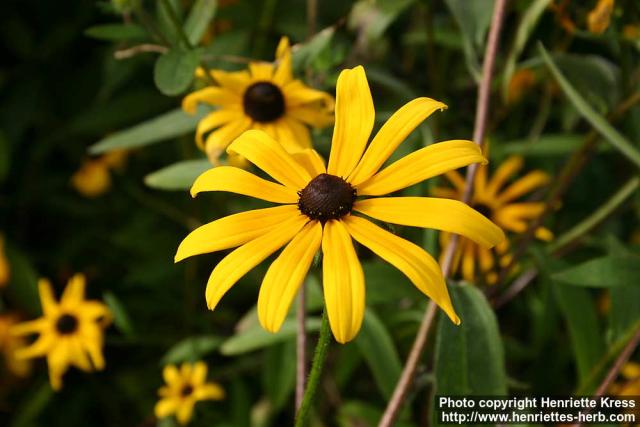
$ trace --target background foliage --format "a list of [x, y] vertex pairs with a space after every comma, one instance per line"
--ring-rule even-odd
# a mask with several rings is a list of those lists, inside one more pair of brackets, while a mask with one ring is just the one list
[[[71, 369], [59, 394], [49, 390], [44, 362], [38, 360], [30, 377], [17, 380], [4, 371], [0, 383], [0, 424], [11, 426], [156, 426], [153, 410], [164, 364], [204, 358], [210, 366], [211, 376], [228, 390], [225, 402], [199, 404], [193, 426], [282, 426], [292, 422], [296, 323], [288, 319], [279, 334], [269, 335], [258, 326], [254, 305], [264, 266], [249, 273], [213, 313], [206, 310], [203, 293], [209, 270], [223, 255], [211, 255], [173, 265], [174, 250], [189, 229], [256, 202], [226, 194], [204, 195], [192, 200], [185, 188], [209, 164], [192, 142], [196, 119], [178, 111], [181, 96], [191, 87], [195, 68], [202, 62], [212, 68], [237, 69], [245, 66], [238, 58], [272, 59], [279, 36], [288, 35], [298, 46], [293, 60], [299, 76], [312, 71], [312, 84], [332, 92], [339, 69], [363, 63], [372, 87], [379, 124], [407, 100], [424, 95], [446, 102], [450, 109], [429, 119], [400, 151], [451, 138], [471, 138], [476, 89], [493, 0], [320, 1], [314, 37], [309, 39], [305, 3], [295, 0], [234, 1], [172, 0], [190, 42], [182, 41], [161, 1], [114, 0], [110, 2], [10, 0], [1, 5], [0, 136], [0, 228], [12, 277], [0, 292], [0, 309], [30, 319], [40, 314], [35, 281], [41, 276], [50, 277], [59, 290], [73, 272], [86, 272], [90, 297], [103, 298], [115, 315], [115, 324], [107, 334], [105, 371], [88, 375]], [[528, 169], [541, 169], [556, 177], [554, 182], [570, 182], [559, 173], [587, 142], [591, 148], [580, 158], [583, 163], [546, 224], [556, 235], [555, 242], [529, 244], [519, 266], [519, 273], [535, 268], [539, 275], [521, 293], [498, 308], [494, 304], [518, 275], [489, 290], [466, 284], [452, 287], [452, 296], [463, 322], [461, 328], [439, 320], [399, 426], [428, 425], [431, 394], [591, 394], [612, 360], [640, 326], [639, 207], [637, 171], [640, 134], [640, 4], [631, 0], [617, 2], [609, 27], [599, 35], [588, 30], [587, 17], [596, 1], [510, 1], [496, 71], [488, 133], [493, 167], [510, 154], [523, 155]], [[317, 425], [364, 426], [376, 423], [394, 387], [427, 301], [395, 270], [361, 248], [367, 282], [367, 312], [360, 336], [348, 346], [332, 345], [316, 408]], [[108, 169], [109, 189], [89, 198], [72, 185], [71, 178], [86, 162], [116, 148], [128, 149], [126, 165]], [[322, 300], [318, 279], [309, 277], [310, 331], [319, 329]], [[395, 229], [437, 253], [434, 233]], [[318, 150], [327, 154], [331, 131], [315, 134]], [[129, 51], [140, 44], [154, 44], [151, 52]], [[432, 183], [406, 191], [422, 195]]]

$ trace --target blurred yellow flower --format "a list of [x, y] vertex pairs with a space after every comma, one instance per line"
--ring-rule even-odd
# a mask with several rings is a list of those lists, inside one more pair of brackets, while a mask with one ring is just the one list
[[7, 285], [10, 279], [11, 272], [10, 267], [8, 260], [6, 256], [4, 245], [4, 239], [2, 235], [0, 235], [0, 288], [1, 288]]
[[[365, 307], [365, 279], [352, 240], [357, 241], [403, 272], [421, 292], [434, 300], [457, 325], [460, 321], [453, 308], [440, 267], [434, 259], [420, 247], [389, 232], [354, 212], [382, 221], [409, 226], [439, 229], [464, 235], [486, 247], [492, 247], [505, 238], [502, 230], [476, 211], [459, 201], [421, 197], [375, 197], [392, 193], [448, 171], [473, 163], [486, 161], [477, 145], [470, 141], [454, 140], [430, 145], [404, 157], [379, 171], [394, 151], [419, 124], [434, 112], [446, 108], [444, 104], [428, 98], [415, 99], [398, 110], [382, 127], [367, 147], [375, 116], [374, 106], [364, 68], [358, 67], [341, 71], [337, 84], [336, 119], [328, 165], [312, 149], [290, 154], [275, 140], [262, 131], [247, 131], [228, 147], [227, 152], [239, 154], [279, 182], [268, 181], [241, 169], [223, 166], [211, 169], [197, 178], [191, 190], [193, 196], [203, 191], [228, 191], [262, 199], [283, 205], [235, 214], [199, 227], [184, 239], [177, 251], [176, 261], [195, 255], [237, 247], [214, 268], [207, 285], [206, 296], [208, 307], [213, 310], [226, 292], [246, 273], [281, 247], [286, 246], [269, 268], [262, 282], [258, 299], [258, 315], [261, 325], [270, 332], [278, 331], [287, 315], [290, 305], [318, 250], [323, 252], [323, 283], [326, 308], [333, 334], [338, 342], [344, 343], [353, 339], [360, 329]], [[363, 201], [357, 196], [374, 196]]]
[[220, 400], [224, 398], [225, 393], [221, 386], [212, 382], [206, 382], [207, 372], [207, 366], [204, 362], [200, 361], [193, 364], [187, 363], [183, 363], [179, 369], [174, 365], [169, 365], [164, 368], [163, 375], [166, 385], [161, 387], [158, 391], [160, 398], [155, 407], [155, 414], [157, 418], [163, 418], [171, 415], [175, 415], [179, 423], [183, 425], [188, 423], [192, 417], [195, 404], [199, 401], [208, 400]]
[[18, 317], [12, 314], [4, 314], [0, 316], [0, 350], [4, 357], [4, 362], [8, 372], [18, 377], [25, 377], [31, 372], [31, 361], [17, 358], [16, 353], [27, 346], [27, 342], [24, 337], [16, 336], [10, 332], [12, 327], [19, 322]]
[[[325, 127], [333, 123], [333, 114], [334, 100], [329, 94], [306, 86], [302, 81], [294, 79], [292, 74], [291, 53], [288, 39], [283, 37], [278, 46], [276, 54], [276, 64], [261, 62], [250, 62], [248, 70], [229, 72], [218, 70], [209, 71], [211, 76], [219, 86], [209, 86], [188, 95], [183, 99], [182, 108], [188, 113], [195, 113], [198, 103], [204, 103], [218, 108], [200, 121], [196, 130], [196, 144], [205, 151], [215, 165], [227, 146], [244, 131], [250, 129], [262, 130], [272, 137], [278, 139], [288, 151], [292, 152], [311, 147], [311, 138], [308, 126], [319, 128]], [[201, 69], [200, 74], [205, 75]]]
[[609, 392], [611, 395], [620, 396], [640, 396], [640, 364], [630, 361], [623, 366], [620, 372], [620, 379], [610, 386]]
[[536, 75], [530, 68], [523, 68], [516, 71], [509, 82], [507, 93], [507, 98], [506, 100], [509, 105], [519, 102], [522, 98], [536, 83]]
[[[510, 178], [523, 167], [523, 157], [513, 156], [504, 161], [489, 180], [487, 176], [489, 167], [483, 165], [479, 166], [474, 186], [474, 192], [471, 206], [489, 218], [505, 230], [521, 233], [527, 230], [528, 222], [538, 217], [544, 208], [544, 202], [515, 202], [518, 198], [536, 189], [543, 187], [550, 181], [550, 177], [542, 171], [534, 170], [505, 187]], [[510, 262], [508, 239], [496, 246], [494, 251], [479, 246], [467, 239], [461, 237], [452, 266], [453, 274], [461, 268], [463, 279], [473, 282], [480, 277], [490, 284], [495, 284], [497, 277], [494, 269], [496, 265], [504, 266]], [[450, 171], [445, 174], [454, 188], [445, 188], [441, 187], [434, 189], [435, 196], [460, 199], [464, 191], [464, 179], [457, 171]], [[554, 237], [548, 229], [542, 227], [535, 231], [537, 238], [547, 241]], [[449, 233], [441, 233], [440, 237], [443, 256], [450, 237]], [[479, 268], [479, 275], [476, 269], [476, 264]]]
[[590, 11], [587, 17], [587, 24], [589, 31], [595, 34], [603, 34], [609, 26], [611, 17], [614, 7], [614, 0], [599, 0], [593, 10]]
[[100, 196], [109, 190], [111, 186], [111, 179], [110, 170], [118, 170], [123, 168], [126, 162], [127, 152], [123, 150], [116, 150], [94, 159], [88, 159], [84, 161], [79, 170], [74, 173], [71, 178], [71, 184], [79, 193], [86, 197], [93, 198]]
[[16, 352], [16, 358], [23, 359], [46, 356], [49, 369], [50, 382], [53, 389], [58, 391], [62, 386], [62, 376], [71, 365], [87, 372], [104, 369], [105, 364], [102, 352], [103, 342], [103, 331], [110, 322], [111, 316], [107, 306], [97, 301], [85, 300], [85, 277], [81, 274], [76, 274], [69, 281], [62, 295], [60, 302], [56, 302], [50, 282], [41, 278], [38, 284], [43, 317], [35, 320], [21, 323], [12, 328], [12, 333], [18, 336], [40, 334], [32, 345]]

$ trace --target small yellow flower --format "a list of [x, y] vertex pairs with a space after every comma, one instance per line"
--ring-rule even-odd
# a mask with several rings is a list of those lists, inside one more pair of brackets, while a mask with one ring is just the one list
[[111, 316], [107, 306], [97, 301], [85, 300], [85, 277], [81, 274], [76, 274], [69, 281], [62, 295], [60, 302], [56, 302], [50, 282], [42, 278], [38, 284], [43, 317], [16, 325], [12, 329], [12, 333], [18, 336], [39, 333], [37, 340], [30, 346], [16, 352], [16, 357], [22, 359], [46, 356], [49, 369], [50, 382], [53, 389], [58, 391], [62, 386], [62, 376], [71, 365], [87, 372], [104, 369], [105, 364], [102, 352], [103, 342], [103, 331], [110, 321]]
[[19, 322], [18, 317], [12, 314], [4, 314], [0, 316], [0, 350], [3, 354], [6, 368], [12, 374], [18, 377], [25, 377], [31, 372], [31, 363], [27, 360], [16, 358], [16, 352], [27, 346], [26, 338], [13, 335], [10, 331], [13, 326]]
[[201, 120], [196, 129], [196, 142], [199, 147], [206, 151], [213, 164], [217, 164], [218, 158], [229, 144], [246, 130], [253, 129], [263, 130], [272, 137], [277, 139], [291, 152], [312, 147], [308, 126], [319, 128], [325, 127], [333, 123], [333, 98], [327, 93], [310, 88], [301, 81], [292, 77], [291, 52], [288, 39], [282, 38], [277, 49], [276, 64], [261, 62], [250, 62], [248, 70], [233, 72], [214, 70], [210, 72], [211, 77], [217, 82], [219, 86], [209, 86], [188, 95], [184, 98], [182, 105], [185, 112], [194, 114], [199, 103], [205, 103], [218, 108]]
[[507, 98], [506, 100], [509, 105], [515, 104], [520, 101], [525, 94], [536, 84], [536, 75], [530, 68], [524, 68], [516, 71], [513, 75], [509, 83], [507, 93]]
[[124, 167], [128, 153], [124, 150], [115, 150], [100, 157], [92, 159], [88, 159], [83, 162], [79, 170], [74, 173], [71, 178], [71, 184], [82, 195], [89, 198], [94, 198], [103, 194], [109, 190], [111, 186], [111, 179], [110, 170], [119, 170]]
[[160, 398], [155, 407], [155, 414], [157, 418], [163, 418], [174, 414], [180, 424], [187, 424], [192, 417], [195, 404], [199, 401], [208, 400], [220, 400], [224, 398], [225, 393], [221, 386], [212, 382], [206, 382], [207, 372], [207, 366], [204, 362], [200, 361], [193, 364], [187, 363], [183, 363], [179, 369], [174, 365], [169, 365], [164, 368], [163, 375], [166, 385], [161, 387], [158, 392]]
[[[538, 217], [544, 209], [544, 202], [515, 202], [518, 198], [536, 189], [543, 187], [550, 181], [550, 177], [542, 171], [534, 170], [510, 184], [506, 185], [512, 176], [523, 167], [523, 157], [513, 156], [502, 163], [488, 181], [488, 167], [484, 165], [479, 166], [474, 186], [474, 192], [471, 206], [489, 218], [503, 229], [517, 233], [524, 233], [528, 226], [528, 222]], [[497, 276], [494, 270], [496, 265], [505, 266], [511, 261], [509, 253], [509, 241], [505, 240], [495, 247], [495, 251], [480, 247], [470, 240], [461, 238], [453, 261], [452, 272], [457, 272], [461, 267], [463, 279], [474, 282], [480, 276], [489, 284], [495, 283]], [[455, 188], [435, 188], [433, 194], [453, 199], [460, 199], [464, 191], [464, 179], [456, 170], [445, 173], [447, 178]], [[553, 236], [548, 229], [541, 227], [536, 230], [536, 237], [546, 241], [551, 240]], [[443, 249], [448, 243], [451, 236], [447, 233], [441, 233], [440, 238]], [[478, 264], [480, 274], [475, 270]]]
[[9, 263], [5, 253], [4, 244], [4, 239], [2, 235], [0, 235], [0, 289], [8, 284], [10, 278], [11, 272]]
[[[242, 276], [280, 248], [286, 246], [269, 268], [262, 282], [258, 299], [258, 315], [261, 325], [270, 332], [278, 331], [317, 251], [321, 249], [323, 254], [323, 285], [326, 309], [333, 334], [338, 342], [347, 343], [358, 333], [363, 319], [365, 304], [365, 279], [353, 243], [352, 238], [400, 270], [426, 295], [434, 300], [457, 325], [460, 321], [453, 308], [441, 270], [436, 261], [422, 248], [387, 231], [363, 216], [390, 223], [443, 230], [464, 235], [486, 247], [493, 247], [505, 237], [501, 229], [476, 211], [459, 201], [424, 197], [376, 197], [392, 193], [448, 171], [474, 163], [486, 161], [477, 145], [470, 141], [454, 140], [434, 144], [416, 151], [380, 170], [392, 153], [419, 124], [434, 112], [446, 108], [444, 104], [429, 98], [418, 98], [405, 105], [386, 122], [367, 146], [374, 125], [375, 111], [364, 69], [360, 66], [340, 72], [337, 84], [336, 118], [331, 150], [327, 168], [318, 153], [311, 149], [290, 154], [275, 140], [262, 131], [247, 131], [228, 147], [227, 152], [240, 154], [279, 183], [260, 178], [244, 170], [226, 166], [211, 169], [197, 178], [191, 190], [193, 196], [203, 191], [229, 191], [277, 203], [281, 206], [244, 212], [222, 218], [196, 229], [183, 240], [175, 256], [176, 261], [195, 255], [237, 247], [214, 268], [207, 285], [206, 296], [208, 307], [213, 310], [223, 296]], [[373, 196], [363, 200], [359, 196]]]
[[587, 23], [589, 31], [595, 34], [603, 34], [609, 26], [611, 17], [614, 7], [614, 0], [599, 0], [593, 10], [590, 11], [587, 17]]
[[630, 361], [623, 366], [620, 372], [621, 379], [612, 384], [609, 390], [609, 393], [616, 396], [636, 396], [640, 395], [640, 364]]

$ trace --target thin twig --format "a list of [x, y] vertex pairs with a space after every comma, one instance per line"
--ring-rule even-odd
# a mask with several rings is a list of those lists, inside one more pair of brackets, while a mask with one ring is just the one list
[[510, 287], [502, 294], [496, 298], [492, 304], [494, 308], [499, 308], [511, 300], [523, 290], [536, 278], [538, 274], [538, 270], [535, 268], [531, 268], [523, 273], [516, 279], [515, 279]]
[[129, 48], [118, 50], [114, 52], [114, 58], [118, 60], [128, 59], [142, 53], [158, 53], [162, 54], [167, 52], [168, 48], [165, 46], [154, 44], [149, 44], [147, 43], [134, 46]]
[[[493, 71], [506, 3], [506, 0], [497, 0], [494, 7], [491, 25], [483, 63], [483, 74], [478, 90], [478, 96], [473, 139], [476, 144], [482, 146], [486, 130], [489, 108], [489, 104]], [[427, 341], [428, 334], [435, 317], [436, 305], [431, 300], [426, 310], [402, 373], [392, 396], [382, 417], [378, 427], [389, 427], [394, 424], [408, 391], [412, 384], [417, 365]], [[459, 240], [457, 235], [453, 235], [446, 250], [442, 268], [445, 278], [449, 275], [454, 254]], [[474, 164], [468, 168], [467, 173], [463, 201], [469, 202], [473, 194], [473, 183], [478, 166]]]
[[[617, 376], [621, 369], [628, 361], [636, 348], [640, 343], [640, 329], [640, 327], [629, 341], [614, 363], [605, 377], [597, 389], [593, 397], [594, 399], [598, 399], [599, 397], [603, 396]], [[582, 423], [576, 423], [571, 427], [578, 427], [582, 426]]]

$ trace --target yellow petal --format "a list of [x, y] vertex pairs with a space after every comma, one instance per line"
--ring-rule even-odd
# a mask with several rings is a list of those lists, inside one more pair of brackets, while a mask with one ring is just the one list
[[494, 173], [488, 183], [487, 192], [495, 196], [505, 183], [516, 173], [523, 167], [523, 158], [520, 156], [511, 156], [501, 163]]
[[455, 200], [420, 197], [394, 197], [363, 200], [355, 203], [354, 209], [376, 219], [387, 222], [410, 226], [435, 229], [459, 234], [487, 247], [492, 247], [504, 239], [504, 234], [502, 230], [481, 214], [464, 203]]
[[251, 74], [252, 79], [254, 82], [259, 81], [271, 81], [273, 74], [273, 66], [271, 63], [263, 62], [249, 62], [249, 70]]
[[77, 337], [73, 337], [68, 340], [69, 355], [70, 361], [72, 364], [83, 371], [88, 372], [92, 371], [93, 369], [92, 365], [84, 349], [84, 345]]
[[439, 265], [428, 253], [418, 246], [387, 231], [362, 218], [351, 215], [344, 218], [343, 222], [354, 239], [403, 272], [419, 290], [430, 298], [443, 309], [455, 324], [459, 325], [460, 321], [453, 308], [446, 284]]
[[236, 247], [246, 243], [270, 231], [286, 220], [299, 214], [296, 204], [280, 206], [243, 212], [222, 218], [199, 227], [190, 233], [181, 243], [175, 256], [175, 262], [179, 262], [187, 257]]
[[38, 287], [40, 300], [43, 312], [46, 316], [55, 315], [59, 310], [57, 303], [55, 299], [53, 291], [52, 286], [49, 280], [42, 278], [38, 281]]
[[62, 295], [61, 300], [61, 307], [68, 308], [74, 308], [80, 304], [84, 301], [86, 280], [84, 274], [75, 274], [69, 281]]
[[553, 240], [554, 236], [552, 232], [551, 231], [544, 227], [540, 227], [536, 229], [535, 233], [535, 237], [541, 240], [549, 242], [549, 241]]
[[348, 180], [353, 185], [357, 185], [365, 181], [375, 174], [394, 151], [407, 137], [416, 127], [437, 110], [443, 110], [447, 105], [429, 98], [417, 98], [406, 104], [391, 116], [378, 132], [367, 149], [358, 165], [351, 175]]
[[348, 232], [344, 225], [338, 220], [329, 220], [324, 227], [322, 243], [323, 261], [323, 283], [325, 302], [330, 325], [336, 340], [342, 344], [352, 340], [359, 332], [364, 315], [365, 297], [364, 274]]
[[198, 400], [219, 400], [224, 399], [225, 395], [224, 389], [216, 383], [207, 383], [197, 388], [194, 392], [194, 397]]
[[[235, 120], [240, 120], [244, 117], [241, 111], [225, 108], [213, 112], [204, 117], [198, 124], [196, 130], [196, 143], [200, 149], [205, 149], [204, 135], [212, 130]], [[220, 141], [220, 138], [216, 139]]]
[[265, 234], [241, 246], [222, 259], [214, 269], [207, 284], [206, 295], [207, 304], [210, 310], [214, 310], [219, 301], [230, 288], [244, 275], [258, 264], [293, 238], [309, 219], [305, 216], [300, 214], [280, 224], [280, 226]]
[[306, 149], [292, 154], [292, 157], [302, 166], [307, 170], [311, 177], [315, 177], [320, 174], [326, 173], [326, 169], [324, 161], [320, 155], [315, 150], [311, 149]]
[[191, 383], [195, 386], [201, 385], [206, 381], [207, 371], [208, 371], [206, 363], [202, 362], [203, 361], [199, 361], [194, 364], [192, 373], [191, 374]]
[[324, 128], [334, 123], [334, 116], [331, 111], [312, 106], [295, 106], [287, 109], [287, 115], [308, 125], [317, 128]]
[[25, 359], [42, 356], [48, 354], [51, 350], [56, 344], [55, 336], [52, 332], [45, 335], [41, 335], [32, 345], [22, 348], [16, 350], [15, 353], [16, 358], [21, 359]]
[[534, 190], [544, 186], [550, 182], [550, 176], [542, 171], [536, 170], [529, 173], [516, 181], [506, 188], [503, 192], [498, 195], [498, 201], [502, 203], [508, 202]]
[[212, 77], [225, 89], [229, 90], [238, 96], [240, 100], [246, 90], [247, 86], [251, 84], [251, 78], [249, 72], [246, 70], [232, 72], [228, 72], [220, 70], [212, 70], [211, 73]]
[[292, 301], [306, 275], [316, 253], [320, 247], [322, 239], [322, 227], [318, 221], [311, 221], [295, 236], [269, 268], [263, 280], [260, 290], [258, 301], [258, 316], [261, 324], [268, 332], [278, 332], [288, 312]]
[[306, 170], [296, 163], [289, 153], [287, 153], [281, 145], [271, 137], [262, 131], [251, 130], [244, 133], [238, 138], [228, 147], [227, 151], [239, 154], [283, 184], [297, 191], [303, 189], [307, 184], [311, 178]]
[[178, 422], [183, 425], [187, 424], [191, 419], [193, 412], [195, 402], [192, 400], [183, 400], [178, 407], [176, 413], [176, 418]]
[[455, 187], [455, 189], [459, 194], [459, 198], [461, 198], [465, 188], [465, 178], [458, 171], [453, 170], [443, 173], [449, 182]]
[[169, 385], [177, 384], [181, 380], [179, 372], [176, 366], [174, 365], [168, 365], [163, 368], [163, 372], [162, 372], [165, 383]]
[[239, 96], [223, 88], [210, 86], [189, 94], [182, 100], [182, 107], [184, 111], [190, 114], [195, 114], [199, 103], [205, 103], [211, 105], [221, 105], [240, 104], [241, 100]]
[[477, 249], [478, 251], [480, 267], [482, 272], [485, 273], [489, 271], [493, 268], [494, 264], [494, 259], [491, 250], [484, 248], [478, 247]]
[[11, 334], [16, 336], [23, 335], [28, 335], [41, 332], [49, 327], [49, 321], [45, 318], [40, 318], [35, 320], [23, 322], [16, 325], [12, 326], [10, 330]]
[[293, 153], [304, 149], [308, 149], [312, 147], [312, 141], [308, 128], [300, 122], [294, 119], [285, 116], [279, 120], [275, 126], [278, 136], [277, 141], [282, 144], [286, 151]]
[[479, 162], [486, 162], [479, 147], [471, 141], [461, 140], [451, 140], [430, 145], [414, 152], [400, 159], [357, 186], [358, 195], [384, 195], [407, 187], [448, 171]]
[[312, 110], [328, 112], [332, 111], [335, 105], [335, 101], [333, 97], [327, 93], [307, 86], [301, 80], [293, 80], [284, 86], [282, 89], [285, 99], [288, 113], [290, 109], [297, 107], [305, 106], [312, 109]]
[[62, 377], [68, 368], [69, 364], [69, 354], [67, 344], [63, 341], [58, 341], [57, 345], [47, 354], [47, 358], [50, 381], [52, 388], [57, 391], [61, 389], [62, 385]]
[[281, 37], [276, 52], [276, 59], [277, 63], [273, 77], [274, 82], [281, 86], [292, 80], [292, 74], [291, 51], [289, 40], [287, 37]]
[[276, 203], [297, 203], [298, 196], [295, 190], [270, 181], [265, 180], [256, 176], [251, 173], [241, 169], [230, 166], [221, 166], [210, 169], [199, 176], [195, 181], [191, 189], [191, 194], [193, 198], [199, 193], [205, 191], [226, 191], [253, 197]]
[[210, 157], [214, 155], [219, 156], [229, 144], [251, 126], [251, 120], [245, 116], [237, 120], [234, 120], [226, 124], [212, 132], [207, 136], [205, 143], [205, 150]]
[[179, 401], [175, 398], [166, 398], [159, 400], [156, 404], [154, 409], [154, 413], [157, 418], [164, 418], [172, 414], [174, 414], [177, 409]]
[[462, 261], [462, 274], [464, 279], [469, 282], [474, 283], [475, 281], [475, 264], [474, 245], [468, 241], [463, 250]]
[[358, 66], [352, 69], [346, 69], [341, 72], [338, 78], [336, 91], [337, 95], [335, 124], [328, 166], [328, 173], [334, 175], [345, 178], [349, 176], [360, 160], [364, 151], [374, 124], [375, 112], [371, 94], [363, 66]]
[[105, 366], [105, 362], [102, 350], [103, 343], [102, 342], [101, 334], [98, 334], [99, 340], [93, 339], [85, 342], [85, 346], [90, 358], [92, 363], [96, 370], [102, 370]]

